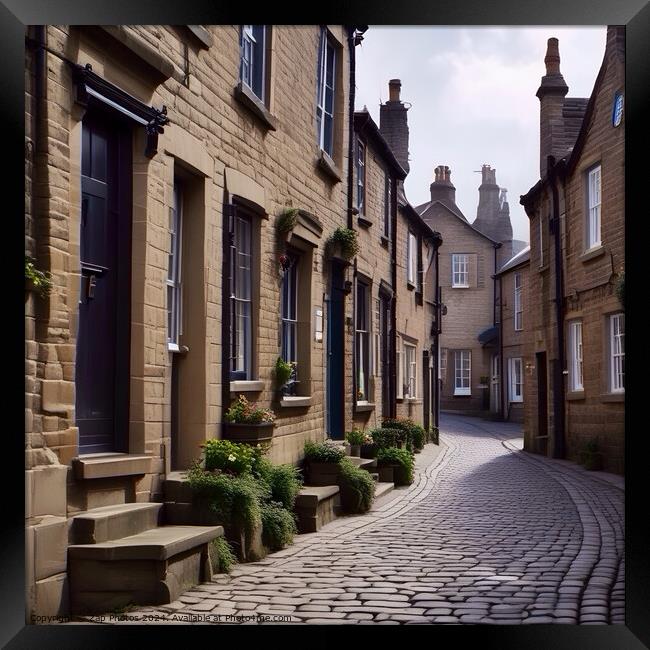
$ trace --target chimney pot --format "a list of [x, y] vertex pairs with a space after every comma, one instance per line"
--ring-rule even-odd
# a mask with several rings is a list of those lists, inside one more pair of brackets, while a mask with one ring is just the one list
[[401, 79], [393, 79], [389, 81], [389, 101], [400, 102]]
[[560, 66], [559, 43], [557, 38], [552, 37], [547, 40], [547, 51], [544, 60], [546, 67], [546, 74], [548, 75], [560, 73]]

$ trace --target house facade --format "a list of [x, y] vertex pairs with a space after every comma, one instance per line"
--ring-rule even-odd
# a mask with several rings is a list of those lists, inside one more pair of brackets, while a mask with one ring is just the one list
[[624, 472], [625, 326], [624, 307], [617, 290], [624, 272], [624, 140], [625, 118], [623, 107], [625, 50], [624, 27], [608, 27], [604, 58], [589, 99], [567, 98], [568, 88], [560, 71], [558, 39], [550, 38], [545, 59], [546, 71], [537, 94], [540, 100], [540, 180], [521, 200], [530, 219], [531, 235], [530, 270], [530, 295], [540, 296], [530, 307], [530, 331], [525, 348], [528, 388], [525, 409], [525, 446], [529, 451], [576, 461], [588, 444], [595, 444], [603, 454], [605, 471]]
[[[384, 416], [397, 415], [396, 331], [415, 340], [421, 355], [430, 329], [420, 305], [408, 325], [396, 325], [399, 290], [415, 295], [396, 280], [405, 276], [406, 219], [398, 210], [398, 185], [407, 173], [374, 123], [354, 113], [354, 50], [365, 28], [337, 26], [183, 26], [31, 27], [26, 36], [26, 254], [53, 277], [53, 291], [45, 298], [26, 292], [26, 502], [28, 614], [67, 614], [71, 593], [67, 546], [74, 543], [73, 520], [76, 515], [163, 501], [164, 482], [171, 472], [190, 468], [208, 439], [230, 436], [224, 413], [240, 395], [276, 413], [268, 457], [275, 463], [298, 463], [306, 440], [341, 439], [352, 426], [374, 426]], [[351, 258], [332, 245], [332, 236], [341, 229], [357, 237], [359, 253]], [[281, 388], [274, 372], [279, 360], [294, 364], [290, 385]], [[425, 250], [409, 254], [426, 260]], [[422, 411], [408, 413], [421, 421]]]
[[499, 351], [493, 356], [490, 374], [490, 387], [491, 411], [498, 414], [503, 420], [524, 423], [524, 404], [526, 389], [526, 376], [524, 370], [524, 342], [526, 334], [527, 316], [530, 297], [528, 293], [530, 248], [526, 247], [503, 265], [496, 275], [497, 283], [497, 314]]
[[[431, 201], [416, 207], [423, 220], [442, 235], [443, 243], [440, 249], [439, 276], [440, 300], [443, 305], [438, 363], [440, 387], [440, 409], [473, 413], [488, 411], [490, 407], [490, 392], [489, 378], [493, 357], [498, 354], [496, 330], [496, 285], [493, 277], [499, 266], [501, 243], [478, 230], [470, 223], [455, 202], [455, 191], [449, 167], [440, 165], [434, 170], [435, 178], [430, 187]], [[483, 194], [494, 185], [499, 193], [490, 168], [483, 166]]]

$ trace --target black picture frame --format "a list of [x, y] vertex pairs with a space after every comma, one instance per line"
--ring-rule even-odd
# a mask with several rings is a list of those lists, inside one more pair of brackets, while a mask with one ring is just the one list
[[[647, 356], [647, 343], [641, 338], [640, 303], [628, 299], [626, 307], [627, 348], [641, 352], [629, 355], [626, 394], [626, 625], [601, 626], [536, 625], [532, 626], [438, 626], [419, 629], [402, 627], [334, 626], [317, 629], [312, 626], [201, 627], [211, 644], [227, 643], [233, 632], [238, 642], [247, 642], [248, 633], [263, 634], [263, 644], [275, 637], [283, 644], [294, 644], [299, 633], [310, 647], [321, 648], [346, 640], [368, 645], [377, 641], [377, 633], [403, 643], [405, 634], [417, 633], [410, 643], [465, 644], [469, 647], [581, 649], [638, 649], [650, 647], [650, 537], [647, 531], [647, 438], [641, 408], [640, 382], [635, 381]], [[648, 220], [647, 198], [641, 176], [647, 170], [650, 70], [650, 5], [643, 0], [548, 0], [536, 3], [507, 0], [420, 3], [412, 0], [397, 3], [384, 0], [368, 5], [357, 0], [299, 12], [269, 4], [261, 11], [250, 10], [257, 21], [269, 24], [304, 24], [326, 22], [415, 25], [626, 25], [626, 252], [629, 292], [639, 296], [645, 238], [640, 234]], [[115, 0], [4, 0], [0, 3], [1, 119], [5, 162], [3, 199], [11, 201], [4, 220], [5, 252], [15, 264], [20, 264], [20, 239], [24, 240], [24, 225], [19, 217], [24, 201], [24, 79], [25, 24], [210, 24], [243, 22], [244, 17], [233, 2], [224, 7], [213, 0], [161, 0], [137, 3]], [[18, 338], [23, 327], [14, 267], [7, 275], [6, 300], [11, 300], [11, 325], [16, 327], [16, 343], [6, 346], [8, 366], [16, 371], [6, 374], [4, 402], [12, 407], [12, 421], [4, 430], [5, 488], [1, 565], [0, 643], [6, 648], [101, 648], [151, 646], [153, 638], [163, 633], [166, 641], [188, 644], [188, 626], [101, 626], [97, 625], [41, 626], [25, 625], [24, 503], [15, 485], [22, 485], [24, 468], [19, 459], [25, 443], [20, 433], [22, 390], [18, 378], [23, 366]]]

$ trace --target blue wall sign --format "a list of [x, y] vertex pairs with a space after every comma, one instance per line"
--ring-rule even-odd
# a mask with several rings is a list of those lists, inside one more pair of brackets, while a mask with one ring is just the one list
[[624, 101], [622, 93], [616, 93], [614, 100], [613, 110], [612, 115], [612, 123], [614, 127], [618, 127], [621, 122], [623, 114], [623, 107]]

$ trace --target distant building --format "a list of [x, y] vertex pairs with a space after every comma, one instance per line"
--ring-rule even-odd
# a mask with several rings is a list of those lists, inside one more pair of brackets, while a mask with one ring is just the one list
[[496, 275], [497, 283], [497, 319], [499, 334], [498, 351], [493, 355], [490, 372], [491, 411], [498, 414], [504, 420], [522, 422], [525, 396], [524, 345], [525, 330], [527, 323], [527, 309], [530, 297], [528, 293], [530, 247], [525, 247], [502, 266]]
[[560, 71], [558, 39], [550, 38], [545, 59], [546, 73], [537, 92], [540, 102], [540, 179], [521, 200], [530, 219], [530, 302], [526, 314], [525, 362], [526, 366], [525, 449], [549, 456], [577, 460], [587, 444], [594, 442], [604, 454], [604, 470], [620, 473], [624, 471], [625, 313], [616, 291], [625, 269], [624, 236], [624, 145], [625, 117], [623, 109], [625, 58], [625, 27], [609, 26], [603, 61], [589, 99], [566, 98], [568, 88]]

